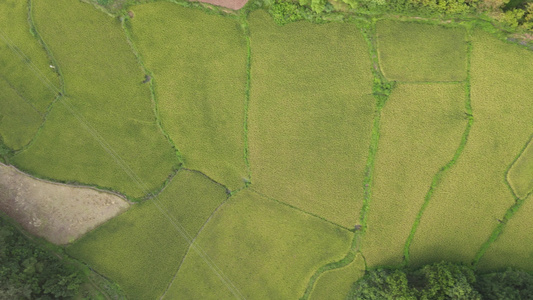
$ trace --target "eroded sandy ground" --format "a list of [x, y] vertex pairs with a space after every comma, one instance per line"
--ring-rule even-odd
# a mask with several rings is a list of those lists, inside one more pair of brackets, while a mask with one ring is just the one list
[[236, 10], [237, 10], [243, 7], [248, 1], [249, 0], [198, 0], [201, 2], [207, 3]]
[[0, 209], [21, 224], [28, 232], [43, 237], [54, 244], [66, 244], [78, 238], [98, 225], [128, 209], [129, 205], [127, 201], [116, 195], [110, 193], [98, 191], [90, 188], [76, 187], [39, 180], [31, 177], [19, 171], [13, 167], [0, 164]]

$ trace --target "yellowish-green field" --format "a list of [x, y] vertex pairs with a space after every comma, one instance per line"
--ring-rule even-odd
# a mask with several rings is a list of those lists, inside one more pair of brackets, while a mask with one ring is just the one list
[[371, 67], [365, 41], [360, 33], [353, 24], [333, 24], [315, 25], [305, 22], [297, 22], [280, 27], [263, 11], [256, 11], [249, 16], [252, 56], [252, 76], [249, 116], [249, 133], [250, 161], [254, 188], [264, 194], [346, 227], [352, 227], [356, 222], [362, 204], [364, 171], [369, 145], [375, 99], [370, 95], [372, 84]]
[[37, 39], [30, 31], [31, 27], [28, 18], [28, 2], [24, 1], [7, 0], [1, 3], [0, 17], [0, 136], [8, 147], [17, 150], [28, 144], [36, 133], [43, 120], [45, 112], [58, 93], [49, 89], [48, 85], [59, 85], [58, 76], [52, 70], [46, 52]]
[[198, 236], [197, 243], [205, 252], [206, 257], [210, 258], [210, 266], [196, 251], [190, 250], [164, 299], [231, 299], [237, 297], [248, 299], [298, 299], [303, 293], [310, 277], [318, 267], [328, 262], [339, 260], [347, 253], [351, 238], [351, 232], [309, 215], [274, 201], [266, 199], [249, 190], [245, 190], [232, 197], [211, 219]]
[[533, 243], [533, 229], [531, 225], [531, 217], [533, 214], [533, 202], [530, 196], [521, 208], [513, 216], [506, 224], [502, 233], [490, 247], [480, 261], [478, 265], [479, 269], [487, 271], [501, 270], [510, 267], [527, 270], [529, 271], [533, 270], [533, 250], [530, 248]]
[[180, 151], [186, 167], [199, 170], [233, 190], [244, 186], [245, 180], [249, 180], [244, 157], [244, 113], [247, 59], [247, 47], [244, 33], [237, 21], [219, 16], [209, 15], [202, 11], [185, 8], [170, 2], [159, 2], [132, 7], [135, 17], [126, 23], [131, 29], [133, 40], [138, 49], [147, 69], [153, 73], [158, 107], [163, 126]]
[[362, 243], [362, 249], [368, 266], [373, 267], [384, 265], [400, 265], [403, 261], [404, 244], [409, 235], [417, 214], [424, 201], [434, 176], [454, 155], [459, 145], [467, 122], [464, 110], [465, 104], [465, 84], [400, 84], [393, 92], [382, 111], [379, 146], [374, 167], [373, 193], [368, 214], [368, 227]]
[[162, 296], [168, 285], [172, 280], [189, 246], [189, 241], [193, 239], [212, 213], [227, 197], [226, 190], [221, 186], [211, 181], [200, 173], [188, 171], [179, 171], [169, 184], [157, 198], [136, 205], [126, 212], [101, 226], [67, 248], [69, 254], [87, 263], [100, 273], [119, 284], [126, 293], [129, 299], [157, 299]]
[[18, 149], [29, 143], [43, 121], [42, 114], [37, 110], [10, 85], [7, 81], [0, 79], [0, 110], [0, 136], [5, 144], [12, 149]]
[[384, 74], [388, 80], [413, 82], [422, 81], [461, 81], [466, 79], [466, 31], [463, 27], [449, 28], [434, 25], [388, 20], [382, 20], [377, 23], [377, 30], [378, 52], [381, 66]]
[[533, 190], [533, 143], [531, 139], [528, 144], [517, 160], [510, 169], [507, 176], [508, 181], [517, 196], [521, 199], [525, 199]]
[[90, 5], [78, 1], [62, 0], [41, 0], [33, 4], [35, 22], [42, 37], [54, 55], [63, 76], [65, 95], [54, 106], [42, 130], [31, 147], [17, 155], [13, 161], [23, 169], [40, 176], [63, 181], [74, 181], [113, 189], [132, 197], [138, 198], [160, 187], [178, 163], [171, 146], [157, 126], [152, 106], [149, 87], [142, 84], [144, 74], [128, 44], [123, 31], [118, 21], [100, 12]]
[[364, 276], [366, 267], [365, 265], [365, 261], [361, 255], [358, 253], [353, 262], [344, 267], [325, 272], [319, 277], [311, 294], [310, 300], [322, 300], [326, 299], [333, 300], [345, 300], [352, 286], [352, 284], [360, 278]]
[[533, 87], [530, 83], [533, 73], [532, 69], [523, 66], [533, 64], [533, 53], [500, 41], [482, 31], [475, 31], [473, 36], [471, 70], [471, 99], [474, 121], [466, 146], [456, 165], [451, 168], [435, 191], [429, 204], [422, 217], [420, 225], [411, 246], [411, 261], [416, 265], [441, 260], [471, 262], [481, 246], [488, 238], [507, 210], [515, 201], [511, 191], [507, 185], [505, 176], [507, 171], [530, 137], [533, 127], [533, 111], [529, 95], [533, 94]]

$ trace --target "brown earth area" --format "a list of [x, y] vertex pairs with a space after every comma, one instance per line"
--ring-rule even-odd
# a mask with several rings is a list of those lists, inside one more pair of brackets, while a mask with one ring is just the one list
[[129, 203], [117, 195], [107, 192], [100, 191], [92, 188], [71, 186], [37, 179], [23, 173], [12, 167], [0, 163], [0, 209], [20, 224], [25, 229], [32, 234], [42, 237], [55, 244], [66, 244], [74, 240], [108, 220], [128, 209]]
[[229, 8], [233, 10], [237, 10], [242, 8], [248, 1], [249, 0], [202, 0], [198, 2], [200, 2], [212, 4], [218, 6]]

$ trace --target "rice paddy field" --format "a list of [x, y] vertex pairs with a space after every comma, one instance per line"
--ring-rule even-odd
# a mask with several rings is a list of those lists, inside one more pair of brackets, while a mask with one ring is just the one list
[[317, 24], [305, 20], [278, 26], [267, 10], [247, 8], [234, 13], [205, 4], [158, 1], [130, 6], [114, 15], [96, 5], [76, 0], [0, 1], [0, 160], [35, 177], [110, 190], [132, 201], [129, 209], [65, 246], [66, 253], [118, 284], [128, 299], [344, 299], [352, 286], [368, 270], [380, 267], [413, 267], [446, 260], [489, 271], [513, 266], [533, 272], [533, 235], [531, 223], [533, 176], [533, 84], [533, 51], [500, 39], [471, 23], [452, 23], [363, 17]]
[[256, 11], [249, 16], [252, 58], [249, 121], [249, 149], [253, 188], [259, 192], [346, 227], [354, 227], [363, 202], [363, 179], [370, 138], [375, 100], [370, 96], [372, 84], [371, 65], [366, 44], [361, 34], [353, 24], [335, 24], [314, 25], [306, 22], [292, 23], [282, 27], [275, 24], [270, 16], [263, 11]]
[[132, 11], [135, 17], [126, 24], [131, 30], [132, 38], [147, 69], [152, 74], [162, 125], [179, 150], [187, 167], [199, 170], [233, 190], [243, 187], [249, 180], [249, 174], [245, 161], [244, 145], [245, 91], [247, 80], [247, 48], [245, 36], [237, 21], [219, 16], [209, 15], [202, 11], [188, 9], [169, 2], [161, 2], [136, 6]]
[[382, 111], [379, 146], [374, 167], [374, 191], [368, 214], [368, 229], [365, 234], [361, 250], [365, 255], [367, 266], [398, 265], [402, 263], [404, 254], [404, 245], [411, 231], [414, 219], [423, 203], [434, 176], [454, 155], [461, 141], [467, 122], [464, 111], [465, 103], [464, 83], [443, 84], [436, 83], [434, 84], [402, 84], [396, 87]]

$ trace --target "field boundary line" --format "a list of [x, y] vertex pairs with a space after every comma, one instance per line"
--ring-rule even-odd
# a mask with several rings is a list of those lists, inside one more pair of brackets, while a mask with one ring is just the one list
[[521, 207], [533, 192], [531, 192], [523, 198], [519, 198], [515, 193], [510, 184], [508, 180], [508, 174], [513, 165], [514, 165], [524, 152], [530, 143], [533, 142], [533, 133], [519, 153], [515, 157], [509, 166], [504, 174], [504, 181], [515, 201], [515, 203], [510, 206], [505, 213], [502, 219], [498, 219], [498, 223], [489, 237], [481, 246], [474, 258], [472, 264], [475, 269], [480, 261], [491, 246], [499, 237], [503, 233], [507, 223]]
[[470, 131], [474, 123], [473, 111], [471, 104], [471, 88], [470, 77], [472, 46], [471, 36], [472, 34], [470, 29], [467, 28], [467, 42], [466, 40], [467, 48], [467, 80], [464, 82], [465, 86], [465, 114], [468, 120], [464, 131], [458, 146], [451, 160], [441, 167], [433, 177], [431, 184], [424, 198], [424, 201], [419, 211], [416, 216], [411, 229], [404, 246], [404, 260], [401, 266], [407, 266], [410, 262], [410, 247], [423, 216], [423, 214], [430, 203], [433, 193], [438, 187], [442, 179], [449, 169], [452, 168], [460, 157], [467, 143]]
[[[225, 205], [233, 195], [227, 195], [226, 199], [220, 204], [216, 207], [206, 220], [198, 230], [194, 237], [193, 238], [191, 244], [196, 242], [196, 240], [207, 224], [212, 218], [221, 208], [221, 207]], [[178, 274], [185, 259], [189, 253], [191, 248], [190, 244], [177, 267], [176, 271], [174, 275], [170, 280], [166, 288], [163, 293], [159, 299], [161, 300], [163, 299], [174, 282]]]
[[321, 220], [337, 227], [348, 231], [353, 232], [353, 230], [329, 220], [322, 217], [318, 215], [303, 210], [297, 207], [267, 195], [254, 189], [253, 186], [249, 188], [252, 192], [266, 199], [288, 207], [292, 209]]
[[251, 46], [251, 41], [249, 27], [247, 16], [241, 12], [241, 26], [243, 30], [243, 34], [246, 41], [247, 54], [247, 58], [246, 71], [247, 79], [245, 89], [244, 114], [243, 128], [244, 132], [244, 159], [245, 163], [248, 173], [248, 179], [249, 181], [245, 183], [246, 186], [252, 183], [252, 174], [251, 167], [249, 159], [249, 145], [248, 141], [249, 137], [248, 131], [249, 115], [250, 93], [251, 87], [251, 57], [252, 53]]
[[[150, 194], [142, 180], [130, 167], [122, 158], [107, 142], [84, 118], [80, 113], [75, 110], [71, 105], [66, 98], [61, 98], [61, 102], [70, 113], [78, 120], [81, 125], [111, 157], [124, 172], [132, 179], [134, 183], [138, 185], [145, 194]], [[186, 231], [179, 221], [176, 220], [163, 209], [158, 202], [158, 196], [152, 198], [155, 206], [176, 230], [202, 258], [203, 260], [237, 299], [246, 299], [239, 290], [229, 279], [207, 254], [198, 246], [191, 242], [191, 237]], [[43, 82], [48, 81], [30, 61], [31, 65], [27, 64], [30, 70], [36, 74]], [[53, 91], [62, 94], [64, 87], [60, 90], [53, 85], [46, 85]], [[16, 51], [12, 48], [14, 44], [9, 48], [13, 51]], [[56, 65], [56, 69], [58, 69], [59, 65]]]
[[159, 111], [158, 100], [157, 94], [155, 90], [155, 77], [153, 73], [148, 69], [144, 63], [142, 56], [138, 50], [133, 40], [132, 35], [130, 30], [127, 26], [126, 21], [129, 21], [129, 17], [122, 17], [120, 21], [126, 40], [132, 51], [138, 63], [142, 70], [145, 75], [150, 77], [148, 83], [151, 96], [152, 108], [156, 123], [162, 134], [164, 135], [168, 142], [174, 150], [176, 156], [180, 164], [184, 164], [183, 157], [176, 144], [169, 135], [164, 128], [160, 115]]

